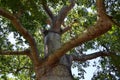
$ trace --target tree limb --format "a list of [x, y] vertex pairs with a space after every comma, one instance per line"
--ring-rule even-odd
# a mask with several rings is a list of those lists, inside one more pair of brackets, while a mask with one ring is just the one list
[[[109, 30], [111, 29], [113, 23], [112, 22], [108, 17], [105, 12], [105, 6], [103, 4], [104, 0], [97, 0], [96, 4], [97, 2], [97, 7], [99, 18], [96, 23], [93, 27], [90, 27], [80, 34], [80, 36], [78, 36], [65, 43], [61, 48], [54, 52], [54, 54], [51, 54], [48, 58], [46, 62], [46, 64], [50, 64], [48, 65], [55, 63], [59, 59], [67, 52], [73, 48], [83, 43], [94, 39], [95, 38], [96, 38], [105, 33]], [[101, 16], [102, 15], [104, 16]]]
[[63, 34], [72, 28], [69, 26], [68, 26], [66, 27], [62, 30], [61, 34]]
[[24, 38], [28, 41], [31, 48], [32, 57], [33, 57], [35, 65], [36, 64], [38, 64], [38, 63], [40, 59], [39, 60], [39, 55], [38, 51], [35, 40], [34, 39], [30, 33], [24, 28], [20, 22], [14, 15], [9, 12], [4, 10], [5, 9], [0, 8], [0, 15], [9, 19], [9, 21], [10, 19], [12, 23], [18, 32], [23, 35]]
[[64, 26], [64, 30], [63, 28], [61, 34], [63, 34], [69, 30], [71, 30], [73, 24], [76, 23], [77, 20], [75, 18], [67, 27], [64, 23], [63, 21], [62, 25]]
[[116, 54], [112, 52], [108, 52], [100, 51], [98, 52], [92, 53], [87, 55], [77, 56], [72, 55], [73, 59], [73, 61], [85, 61], [97, 58], [98, 57], [111, 56]]
[[112, 23], [119, 27], [120, 27], [120, 24], [118, 23], [109, 16], [107, 15], [105, 9], [104, 0], [98, 0], [96, 1], [98, 8], [97, 7], [98, 16], [102, 17], [105, 16], [106, 16], [110, 19], [108, 20], [111, 20]]
[[106, 10], [104, 2], [104, 0], [96, 0], [97, 12], [99, 17], [103, 17], [106, 16]]
[[24, 55], [31, 56], [30, 51], [31, 50], [27, 49], [23, 51], [0, 51], [0, 55]]
[[58, 23], [62, 24], [62, 23], [70, 10], [74, 7], [75, 3], [75, 0], [69, 0], [70, 4], [67, 5], [62, 7], [58, 14], [58, 21], [62, 21]]
[[61, 48], [54, 52], [54, 54], [49, 56], [48, 63], [53, 64], [50, 62], [54, 62], [56, 59], [56, 62], [58, 58], [59, 60], [61, 56], [62, 57], [66, 52], [79, 45], [83, 43], [94, 39], [95, 38], [96, 38], [105, 33], [109, 30], [110, 30], [112, 25], [106, 24], [101, 23], [103, 24], [101, 24], [99, 23], [94, 26], [89, 28], [85, 31], [82, 33], [83, 34], [79, 36], [74, 38], [74, 39], [71, 40], [65, 43]]
[[52, 21], [54, 17], [54, 16], [52, 12], [45, 1], [46, 0], [42, 0], [42, 2], [43, 8], [51, 19]]
[[9, 19], [12, 20], [14, 19], [14, 16], [8, 12], [7, 13], [4, 9], [0, 8], [0, 15]]

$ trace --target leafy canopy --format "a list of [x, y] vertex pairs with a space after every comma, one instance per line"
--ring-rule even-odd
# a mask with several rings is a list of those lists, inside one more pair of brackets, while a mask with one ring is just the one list
[[[0, 0], [0, 7], [4, 8], [4, 9], [9, 11], [15, 15], [19, 18], [22, 24], [34, 37], [37, 43], [38, 48], [40, 53], [44, 53], [43, 50], [43, 38], [41, 32], [40, 34], [40, 30], [44, 28], [47, 24], [46, 25], [46, 20], [48, 17], [42, 7], [41, 2], [44, 2], [44, 4], [48, 4], [53, 13], [57, 15], [58, 12], [62, 6], [63, 5], [69, 5], [69, 4], [68, 0], [42, 0], [44, 1], [36, 0], [11, 0], [13, 1], [7, 0]], [[98, 72], [93, 76], [93, 80], [100, 79], [102, 79], [101, 80], [106, 78], [111, 79], [116, 79], [117, 76], [120, 76], [120, 71], [116, 71], [116, 69], [120, 70], [119, 52], [120, 54], [120, 38], [119, 36], [120, 32], [119, 28], [114, 25], [110, 31], [109, 32], [94, 40], [84, 43], [83, 51], [87, 51], [89, 49], [93, 49], [98, 50], [102, 48], [102, 50], [108, 51], [113, 51], [117, 53], [117, 55], [109, 58], [108, 57], [102, 58], [99, 61], [99, 65], [95, 65], [98, 66], [103, 70], [98, 70]], [[87, 28], [94, 24], [97, 19], [95, 0], [76, 0], [76, 4], [75, 6], [69, 13], [65, 20], [65, 25], [71, 25], [72, 27], [73, 28], [62, 36], [62, 42], [65, 42], [81, 33], [83, 31]], [[32, 72], [32, 68], [33, 68], [30, 60], [25, 56], [0, 56], [0, 79], [5, 79], [14, 80], [9, 78], [8, 74], [12, 73], [13, 74], [15, 79], [30, 80], [34, 79], [34, 73]], [[23, 50], [28, 47], [28, 43], [14, 28], [10, 21], [5, 18], [1, 16], [0, 17], [0, 50]], [[118, 0], [105, 0], [105, 3], [108, 16], [109, 15], [118, 23], [120, 23], [120, 1]], [[80, 78], [84, 78], [84, 69], [81, 67], [88, 67], [90, 63], [86, 62], [84, 63], [80, 62], [76, 62], [74, 66], [76, 67], [77, 66], [80, 71], [81, 72], [79, 76]], [[7, 38], [11, 35], [13, 36], [13, 40], [11, 42], [9, 38]], [[75, 21], [74, 24], [69, 24], [74, 21]], [[72, 50], [71, 53], [75, 52], [75, 50]], [[26, 76], [30, 74], [30, 77]]]

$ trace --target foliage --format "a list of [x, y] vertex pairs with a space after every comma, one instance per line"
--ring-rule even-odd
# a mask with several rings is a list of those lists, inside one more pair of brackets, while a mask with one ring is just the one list
[[[39, 47], [39, 52], [43, 54], [43, 38], [41, 33], [40, 32], [46, 24], [46, 20], [48, 17], [42, 7], [41, 2], [40, 0], [29, 0], [31, 1], [25, 0], [11, 0], [13, 1], [7, 0], [0, 0], [0, 7], [4, 8], [4, 9], [9, 11], [18, 17], [22, 23], [22, 24], [34, 37], [37, 43], [38, 49]], [[93, 76], [93, 80], [97, 80], [108, 79], [112, 80], [117, 78], [120, 77], [119, 72], [120, 67], [119, 63], [120, 47], [120, 28], [119, 28], [114, 25], [113, 25], [112, 29], [107, 33], [98, 38], [88, 42], [84, 43], [84, 47], [83, 51], [87, 51], [89, 49], [102, 50], [100, 49], [107, 51], [113, 51], [117, 53], [117, 55], [115, 56], [105, 58], [101, 58], [99, 62], [99, 67], [103, 70], [98, 69], [98, 70], [97, 74]], [[97, 15], [96, 11], [95, 0], [76, 0], [76, 4], [74, 8], [70, 11], [67, 17], [66, 16], [65, 25], [67, 26], [71, 25], [72, 29], [65, 33], [62, 37], [62, 41], [63, 43], [74, 37], [79, 35], [80, 34], [87, 28], [94, 24], [97, 19]], [[0, 56], [0, 79], [6, 79], [11, 80], [13, 79], [8, 79], [8, 74], [12, 73], [12, 74], [15, 78], [16, 79], [28, 80], [32, 80], [34, 78], [34, 74], [32, 70], [32, 65], [29, 59], [25, 56]], [[11, 23], [7, 19], [0, 16], [0, 50], [23, 50], [28, 47], [28, 42], [16, 31]], [[105, 3], [107, 8], [107, 12], [113, 19], [119, 23], [120, 23], [120, 1], [118, 0], [105, 0]], [[60, 9], [63, 5], [69, 5], [68, 0], [45, 0], [50, 7], [54, 14], [57, 14]], [[84, 76], [85, 70], [81, 67], [88, 67], [90, 63], [86, 62], [82, 63], [78, 62], [74, 64], [74, 67], [78, 67], [79, 72], [79, 78], [84, 78]], [[8, 38], [9, 34], [13, 34], [13, 35], [15, 42], [10, 41]], [[75, 21], [74, 24], [69, 24], [74, 21]], [[75, 50], [70, 51], [75, 53]], [[30, 77], [26, 76], [30, 74]], [[77, 78], [74, 80], [78, 80]], [[26, 44], [26, 47], [22, 47], [25, 46]]]

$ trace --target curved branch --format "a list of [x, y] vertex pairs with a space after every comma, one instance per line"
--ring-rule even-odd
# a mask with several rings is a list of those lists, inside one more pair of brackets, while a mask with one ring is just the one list
[[[49, 65], [54, 63], [60, 59], [64, 54], [73, 48], [83, 43], [94, 39], [105, 33], [109, 30], [111, 29], [113, 23], [112, 22], [108, 17], [106, 14], [107, 13], [99, 13], [100, 11], [98, 10], [102, 10], [102, 12], [105, 12], [103, 8], [106, 8], [103, 6], [99, 6], [104, 4], [103, 3], [103, 2], [98, 3], [97, 1], [98, 14], [101, 15], [105, 15], [103, 16], [99, 16], [99, 18], [96, 23], [93, 27], [90, 27], [80, 34], [80, 36], [78, 36], [69, 41], [64, 44], [61, 48], [54, 52], [55, 53], [49, 56], [47, 61], [46, 61]], [[102, 0], [96, 0], [99, 1], [104, 1]]]
[[73, 61], [85, 61], [97, 58], [98, 57], [111, 56], [116, 54], [112, 52], [108, 52], [100, 51], [98, 52], [93, 53], [86, 55], [80, 56], [76, 56], [72, 55], [73, 59]]
[[48, 61], [48, 63], [52, 64], [53, 63], [59, 59], [61, 58], [59, 57], [61, 57], [67, 52], [73, 48], [83, 43], [91, 40], [98, 37], [103, 34], [107, 32], [109, 29], [110, 31], [112, 24], [111, 26], [111, 22], [110, 24], [99, 23], [94, 26], [89, 28], [85, 31], [82, 33], [83, 34], [79, 36], [74, 38], [74, 39], [71, 40], [65, 43], [61, 48], [54, 52], [54, 54], [49, 56]]
[[111, 20], [112, 23], [119, 27], [120, 27], [120, 24], [116, 22], [116, 21], [111, 18], [111, 16], [107, 15], [106, 12], [104, 2], [104, 0], [96, 0], [97, 8], [98, 16], [101, 17], [106, 16], [110, 19], [108, 20]]
[[12, 23], [18, 32], [23, 35], [24, 38], [28, 41], [31, 48], [32, 57], [33, 57], [35, 65], [36, 64], [38, 64], [40, 59], [39, 60], [39, 55], [38, 51], [35, 40], [34, 39], [30, 33], [24, 28], [20, 22], [14, 15], [9, 12], [6, 11], [1, 8], [0, 9], [0, 15], [9, 19], [9, 21], [10, 19]]

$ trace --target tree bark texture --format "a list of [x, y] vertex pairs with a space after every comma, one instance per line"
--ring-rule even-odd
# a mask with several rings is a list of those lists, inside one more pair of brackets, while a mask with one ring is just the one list
[[61, 47], [61, 37], [58, 33], [52, 32], [48, 32], [48, 33], [45, 37], [44, 41], [45, 43], [44, 42], [45, 46], [45, 57], [46, 57], [53, 53], [53, 52]]
[[[39, 68], [40, 70], [36, 70], [39, 71], [37, 73], [40, 73], [38, 74], [39, 77], [38, 78], [37, 80], [73, 80], [72, 76], [71, 76], [71, 74], [69, 70], [65, 65], [61, 65], [61, 64], [56, 65], [52, 68], [49, 66], [48, 67]], [[44, 72], [44, 73], [43, 73]], [[42, 74], [42, 75], [41, 75]], [[41, 75], [41, 76], [40, 75]]]
[[[60, 58], [60, 59], [56, 64], [58, 65], [47, 66], [41, 67], [43, 68], [37, 68], [42, 70], [36, 70], [38, 74], [37, 74], [38, 76], [41, 75], [41, 77], [38, 78], [41, 78], [37, 80], [72, 80], [71, 69], [72, 60], [71, 56], [65, 54], [64, 56]], [[48, 32], [47, 36], [46, 34], [44, 41], [45, 39], [44, 43], [45, 41], [45, 57], [49, 57], [47, 56], [52, 55], [52, 53], [61, 47], [61, 35], [55, 32]], [[42, 75], [41, 74], [42, 71]]]

